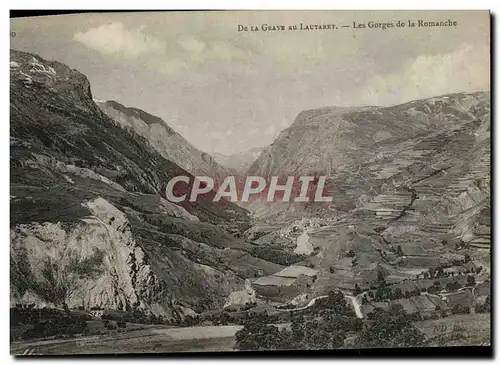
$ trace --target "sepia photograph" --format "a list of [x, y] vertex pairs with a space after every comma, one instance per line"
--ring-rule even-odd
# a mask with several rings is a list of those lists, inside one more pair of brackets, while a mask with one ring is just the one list
[[422, 352], [443, 349], [450, 354], [465, 348], [472, 354], [491, 350], [492, 325], [491, 316], [491, 144], [490, 41], [491, 13], [487, 10], [247, 10], [235, 11], [99, 11], [32, 15], [15, 10], [10, 18], [10, 354], [16, 356], [217, 353], [285, 351], [326, 351], [331, 355], [377, 350]]

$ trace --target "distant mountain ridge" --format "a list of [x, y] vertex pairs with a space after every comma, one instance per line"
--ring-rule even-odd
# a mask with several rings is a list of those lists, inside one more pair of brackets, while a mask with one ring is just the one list
[[174, 162], [187, 171], [194, 175], [210, 176], [220, 183], [226, 176], [231, 175], [231, 171], [217, 163], [212, 156], [199, 150], [192, 145], [183, 137], [172, 128], [162, 119], [137, 108], [127, 107], [115, 101], [104, 101], [94, 100], [101, 110], [114, 120], [119, 123], [125, 128], [133, 130], [136, 133], [147, 139], [151, 146], [157, 150], [162, 156]]
[[233, 170], [239, 174], [244, 175], [253, 162], [258, 158], [260, 154], [266, 147], [256, 147], [258, 148], [253, 148], [247, 151], [237, 153], [229, 155], [226, 155], [218, 153], [214, 153], [213, 156], [218, 163], [224, 166]]

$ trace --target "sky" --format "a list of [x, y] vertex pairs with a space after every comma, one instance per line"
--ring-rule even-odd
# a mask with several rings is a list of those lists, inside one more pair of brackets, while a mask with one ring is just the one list
[[[59, 61], [82, 72], [89, 78], [94, 99], [115, 100], [127, 106], [139, 108], [161, 118], [196, 147], [208, 153], [232, 154], [268, 145], [304, 110], [330, 106], [389, 105], [454, 92], [490, 90], [489, 15], [487, 11], [445, 11], [441, 12], [389, 11], [366, 12], [354, 11], [246, 11], [218, 12], [158, 12], [61, 15], [11, 19], [11, 30], [17, 34], [11, 38], [11, 48], [34, 53], [46, 59]], [[340, 29], [332, 30], [238, 31], [238, 26], [295, 25], [306, 24], [335, 24]], [[443, 21], [458, 21], [457, 27], [408, 27], [408, 20]], [[368, 22], [398, 22], [406, 23], [404, 28], [396, 27], [388, 29], [368, 28]], [[366, 24], [365, 28], [352, 28], [353, 22]]]

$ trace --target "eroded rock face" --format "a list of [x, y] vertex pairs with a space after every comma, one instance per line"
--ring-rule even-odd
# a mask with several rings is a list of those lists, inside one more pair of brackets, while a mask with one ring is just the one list
[[251, 284], [250, 280], [246, 279], [245, 282], [245, 289], [236, 291], [230, 293], [224, 304], [224, 308], [234, 306], [244, 306], [250, 304], [256, 303], [256, 293]]
[[212, 204], [211, 199], [174, 204], [162, 198], [162, 186], [175, 175], [194, 177], [175, 163], [165, 158], [134, 130], [127, 130], [104, 114], [93, 101], [88, 80], [84, 75], [58, 62], [47, 61], [28, 53], [11, 51], [11, 121], [10, 125], [11, 153], [11, 201], [11, 304], [28, 301], [43, 305], [75, 307], [79, 306], [126, 310], [138, 308], [172, 319], [208, 309], [220, 308], [230, 293], [241, 288], [246, 278], [281, 270], [280, 266], [250, 255], [250, 245], [227, 232], [248, 224], [248, 211], [226, 201]]
[[[12, 232], [12, 249], [17, 261], [26, 260], [29, 264], [21, 269], [26, 271], [25, 277], [19, 277], [19, 281], [29, 276], [31, 280], [24, 280], [23, 284], [33, 291], [38, 293], [43, 301], [60, 305], [65, 303], [72, 307], [83, 306], [88, 308], [94, 306], [126, 310], [142, 304], [136, 289], [147, 288], [151, 292], [160, 289], [154, 285], [157, 279], [146, 262], [145, 253], [136, 242], [130, 230], [130, 225], [125, 215], [103, 198], [98, 198], [81, 204], [88, 208], [92, 214], [74, 225], [48, 222], [18, 225]], [[39, 287], [45, 288], [39, 291]]]

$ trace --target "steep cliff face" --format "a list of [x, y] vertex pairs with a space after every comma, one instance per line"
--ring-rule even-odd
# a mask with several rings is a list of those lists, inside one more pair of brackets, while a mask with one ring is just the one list
[[192, 176], [176, 164], [160, 155], [145, 139], [132, 130], [127, 130], [104, 114], [93, 101], [88, 80], [84, 75], [60, 63], [44, 60], [33, 54], [11, 51], [10, 71], [11, 113], [10, 129], [11, 221], [11, 303], [27, 300], [49, 305], [96, 306], [125, 310], [138, 307], [171, 318], [206, 309], [220, 307], [229, 293], [243, 287], [244, 279], [276, 271], [281, 267], [250, 255], [250, 244], [231, 236], [226, 230], [248, 225], [248, 215], [245, 210], [226, 201], [212, 203], [210, 197], [194, 203], [184, 202], [177, 205], [162, 199], [161, 188], [170, 178], [180, 175]]
[[210, 155], [197, 149], [179, 134], [172, 129], [165, 121], [142, 110], [136, 108], [126, 107], [119, 103], [114, 101], [96, 101], [96, 103], [102, 111], [125, 128], [133, 131], [147, 140], [162, 156], [178, 165], [187, 171], [194, 175], [210, 176], [216, 181], [220, 183], [226, 176], [231, 175], [230, 171], [217, 163]]

